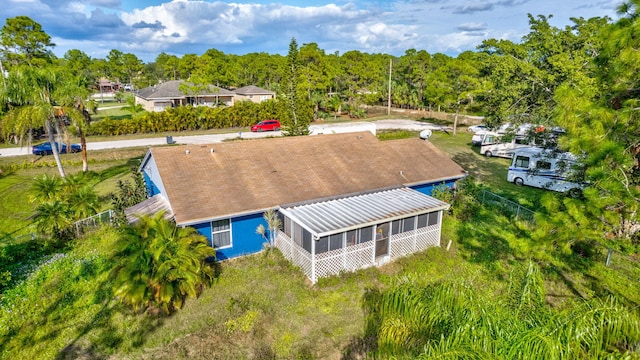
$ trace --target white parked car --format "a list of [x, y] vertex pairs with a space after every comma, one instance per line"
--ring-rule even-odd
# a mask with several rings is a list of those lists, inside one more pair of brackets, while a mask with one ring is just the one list
[[473, 125], [468, 127], [467, 130], [469, 132], [476, 133], [480, 131], [487, 131], [488, 129], [488, 127], [484, 124], [480, 124], [478, 125]]

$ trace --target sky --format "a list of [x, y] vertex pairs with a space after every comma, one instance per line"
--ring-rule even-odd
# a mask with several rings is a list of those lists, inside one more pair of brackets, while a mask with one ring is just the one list
[[342, 54], [351, 50], [400, 56], [408, 49], [425, 50], [431, 54], [442, 53], [453, 56], [468, 50], [472, 51], [486, 39], [505, 39], [518, 42], [530, 31], [527, 14], [552, 16], [549, 21], [553, 26], [564, 27], [573, 24], [570, 18], [610, 17], [613, 21], [619, 18], [616, 11], [621, 0], [432, 0], [322, 1], [294, 0], [240, 2], [191, 0], [0, 0], [4, 26], [6, 19], [18, 16], [27, 16], [40, 24], [45, 32], [51, 36], [56, 56], [61, 57], [69, 50], [77, 48], [93, 58], [105, 58], [112, 49], [134, 54], [144, 62], [153, 62], [161, 52], [181, 57], [185, 54], [201, 54], [212, 47], [226, 54], [242, 55], [257, 52], [286, 55], [292, 38], [300, 45], [314, 43], [327, 54], [334, 53]]

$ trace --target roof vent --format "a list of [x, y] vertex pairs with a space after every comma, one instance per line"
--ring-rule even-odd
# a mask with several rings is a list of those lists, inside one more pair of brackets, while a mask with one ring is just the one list
[[212, 153], [214, 153], [214, 149], [212, 147], [210, 150], [210, 153], [214, 154]]
[[186, 155], [190, 154], [190, 150], [186, 149], [188, 150], [185, 150], [185, 154], [188, 154]]

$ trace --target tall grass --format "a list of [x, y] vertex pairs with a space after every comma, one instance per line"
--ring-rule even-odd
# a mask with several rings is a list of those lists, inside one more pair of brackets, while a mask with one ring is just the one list
[[[453, 279], [464, 279], [470, 290], [479, 297], [493, 298], [506, 292], [510, 274], [521, 264], [532, 259], [539, 264], [546, 289], [545, 301], [559, 309], [575, 298], [596, 298], [613, 295], [630, 308], [640, 304], [636, 272], [621, 276], [616, 268], [607, 267], [597, 258], [576, 258], [556, 252], [552, 239], [542, 241], [532, 238], [533, 227], [477, 205], [459, 208], [454, 203], [454, 209], [444, 217], [442, 248], [433, 248], [380, 267], [323, 279], [311, 286], [300, 270], [291, 265], [274, 249], [250, 256], [221, 263], [221, 273], [211, 289], [205, 290], [199, 298], [189, 300], [183, 309], [172, 317], [136, 316], [120, 305], [112, 293], [111, 280], [107, 275], [112, 266], [114, 229], [105, 229], [77, 241], [72, 248], [34, 259], [26, 269], [28, 278], [4, 291], [0, 300], [0, 352], [3, 358], [21, 359], [44, 358], [182, 359], [201, 358], [252, 358], [256, 359], [291, 358], [319, 359], [332, 358], [361, 358], [372, 355], [378, 343], [368, 335], [362, 303], [367, 290], [385, 291], [397, 284], [398, 278], [411, 277], [422, 287]], [[468, 143], [467, 134], [451, 135], [435, 133], [430, 141], [459, 161], [475, 165], [469, 168], [470, 174], [494, 191], [505, 193], [523, 203], [535, 204], [544, 190], [520, 188], [506, 182], [506, 161], [481, 157]], [[114, 189], [116, 180], [127, 176], [130, 167], [137, 164], [145, 150], [107, 150], [89, 155], [96, 160], [91, 166], [101, 180], [96, 186], [104, 196]], [[48, 169], [25, 166], [0, 177], [0, 188], [10, 204], [2, 203], [8, 209], [19, 209], [26, 196], [30, 178]], [[20, 224], [3, 216], [4, 224], [18, 228]]]

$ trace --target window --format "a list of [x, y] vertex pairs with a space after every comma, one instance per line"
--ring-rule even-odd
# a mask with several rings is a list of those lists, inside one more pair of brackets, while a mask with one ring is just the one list
[[394, 220], [392, 223], [392, 236], [401, 232], [401, 220]]
[[529, 143], [527, 142], [525, 137], [516, 137], [515, 139], [515, 143], [518, 144], [522, 144], [526, 145]]
[[423, 228], [427, 226], [428, 216], [428, 214], [422, 214], [418, 216], [418, 223], [417, 228]]
[[536, 162], [536, 168], [542, 170], [550, 170], [551, 168], [551, 163], [547, 161], [540, 160]]
[[494, 136], [492, 135], [485, 135], [485, 139], [484, 137], [482, 144], [492, 144], [496, 142], [496, 140]]
[[376, 226], [376, 240], [388, 239], [389, 235], [389, 223], [383, 223]]
[[438, 223], [439, 215], [440, 212], [434, 212], [427, 214], [429, 215], [428, 220], [428, 226], [436, 225]]
[[304, 229], [303, 230], [302, 246], [307, 252], [311, 253], [311, 246], [312, 236], [310, 232]]
[[351, 246], [356, 244], [359, 242], [358, 239], [358, 234], [357, 230], [351, 230], [346, 233], [346, 246]]
[[290, 238], [292, 233], [291, 230], [291, 221], [288, 217], [284, 217], [283, 226], [284, 233]]
[[529, 157], [523, 156], [516, 156], [515, 162], [514, 163], [515, 167], [524, 168], [528, 168], [529, 166]]
[[407, 218], [403, 219], [403, 222], [402, 231], [405, 232], [411, 231], [415, 229], [415, 217], [409, 217], [411, 218]]
[[326, 235], [325, 237], [321, 237], [316, 243], [315, 249], [315, 253], [318, 254], [326, 252], [329, 250], [329, 239]]
[[373, 227], [371, 226], [363, 228], [360, 229], [360, 243], [370, 241], [373, 239]]
[[230, 219], [225, 219], [212, 222], [212, 244], [214, 248], [218, 248], [231, 247], [231, 234]]
[[299, 225], [296, 223], [294, 223], [293, 239], [295, 243], [299, 246], [302, 246], [303, 230], [303, 228]]
[[332, 250], [340, 249], [343, 247], [343, 243], [344, 233], [340, 233], [338, 234], [330, 235], [329, 240], [329, 249]]

